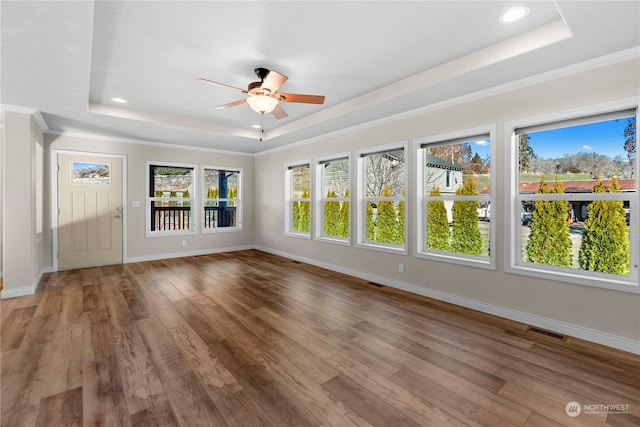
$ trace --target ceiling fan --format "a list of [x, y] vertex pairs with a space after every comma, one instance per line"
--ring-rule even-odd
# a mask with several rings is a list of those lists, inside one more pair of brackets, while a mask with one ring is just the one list
[[289, 78], [275, 71], [269, 70], [265, 68], [255, 68], [255, 73], [261, 81], [249, 83], [248, 88], [243, 89], [207, 79], [203, 78], [198, 78], [197, 80], [232, 89], [248, 95], [246, 98], [216, 107], [216, 109], [223, 109], [240, 105], [246, 102], [255, 111], [263, 115], [271, 112], [276, 119], [281, 119], [288, 116], [279, 103], [281, 102], [288, 102], [314, 104], [323, 104], [325, 97], [318, 95], [313, 95], [278, 93], [277, 91]]

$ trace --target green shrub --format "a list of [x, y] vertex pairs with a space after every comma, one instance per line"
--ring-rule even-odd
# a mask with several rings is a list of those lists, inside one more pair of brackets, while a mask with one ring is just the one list
[[[578, 262], [581, 269], [621, 275], [628, 275], [630, 262], [629, 245], [629, 231], [626, 221], [626, 214], [624, 210], [622, 201], [596, 200], [590, 203], [587, 210], [588, 215], [584, 223], [584, 231], [578, 257]], [[592, 192], [597, 193], [603, 193], [606, 189], [598, 179]], [[609, 192], [619, 192], [620, 190], [617, 179], [613, 179]]]
[[[436, 250], [449, 251], [449, 226], [446, 209], [444, 201], [429, 201], [427, 204], [427, 227], [426, 232], [427, 248]], [[433, 186], [429, 196], [436, 197], [441, 195], [439, 187]]]
[[[572, 246], [568, 220], [568, 201], [552, 201], [546, 200], [544, 201], [535, 201], [530, 226], [530, 234], [526, 249], [527, 253], [527, 260], [531, 262], [550, 265], [567, 267], [571, 266], [571, 250]], [[556, 180], [552, 189], [548, 189], [544, 175], [541, 177], [539, 194], [563, 194], [564, 190], [560, 182]]]
[[[480, 255], [482, 250], [482, 239], [478, 223], [478, 217], [477, 210], [478, 202], [473, 200], [467, 201], [461, 201], [455, 200], [452, 209], [453, 224], [451, 234], [451, 243], [450, 248], [452, 252]], [[464, 196], [477, 195], [474, 177], [467, 177], [464, 181], [463, 185], [456, 190], [456, 196]]]

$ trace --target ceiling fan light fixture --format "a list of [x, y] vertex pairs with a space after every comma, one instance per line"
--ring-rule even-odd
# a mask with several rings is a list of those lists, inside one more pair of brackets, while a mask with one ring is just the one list
[[262, 113], [271, 113], [278, 104], [278, 100], [273, 97], [262, 95], [254, 95], [249, 97], [245, 100], [249, 105], [255, 112]]

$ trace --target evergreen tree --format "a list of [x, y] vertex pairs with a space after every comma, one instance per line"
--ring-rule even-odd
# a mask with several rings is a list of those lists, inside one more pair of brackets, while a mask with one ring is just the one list
[[[452, 211], [453, 223], [451, 235], [451, 251], [461, 253], [480, 255], [482, 250], [482, 238], [479, 230], [477, 208], [478, 202], [473, 200], [467, 201], [460, 201], [456, 200], [453, 204]], [[456, 191], [456, 196], [464, 196], [477, 195], [475, 181], [472, 177], [468, 177], [460, 187]]]
[[[398, 203], [398, 207], [396, 227], [396, 239], [395, 243], [402, 245], [404, 245], [405, 229], [405, 203], [404, 199]], [[403, 199], [405, 195], [404, 187], [402, 193]]]
[[518, 136], [519, 146], [519, 172], [529, 172], [532, 160], [536, 159], [537, 157], [533, 149], [529, 144], [530, 136], [526, 134], [522, 134]]
[[[629, 245], [629, 231], [626, 221], [626, 214], [624, 210], [622, 201], [596, 200], [590, 203], [587, 210], [588, 216], [584, 223], [584, 231], [578, 257], [579, 267], [585, 270], [595, 271], [623, 275], [628, 275], [630, 262]], [[602, 193], [606, 190], [598, 178], [592, 192], [596, 193]], [[613, 179], [608, 192], [619, 192], [620, 190], [617, 179]]]
[[[436, 250], [449, 251], [449, 227], [446, 208], [444, 202], [445, 201], [429, 201], [427, 204], [427, 236], [427, 248]], [[441, 195], [439, 187], [433, 186], [429, 196], [436, 197]]]
[[[237, 195], [238, 191], [237, 187], [232, 187], [228, 189], [228, 199], [237, 199]], [[229, 201], [228, 204], [228, 206], [234, 206], [236, 205], [235, 201]]]
[[[526, 249], [528, 262], [567, 267], [571, 266], [571, 252], [572, 246], [568, 220], [568, 201], [556, 201], [544, 200], [534, 202], [534, 208], [530, 225], [530, 234]], [[564, 190], [561, 184], [556, 180], [552, 189], [548, 189], [544, 175], [540, 182], [539, 194], [563, 194]]]
[[291, 225], [292, 231], [301, 231], [299, 227], [300, 227], [300, 214], [301, 210], [299, 201], [294, 201], [292, 204], [292, 216], [291, 221], [292, 221]]
[[[374, 212], [373, 208], [370, 202], [366, 200], [366, 241], [375, 241], [375, 231]], [[367, 194], [368, 196], [368, 191]]]
[[[297, 231], [306, 232], [310, 232], [310, 202], [305, 200], [299, 202], [299, 210], [300, 214], [299, 214]], [[304, 199], [309, 199], [309, 192], [306, 188], [303, 192], [302, 197]]]
[[348, 203], [349, 195], [349, 190], [347, 189], [344, 196], [347, 200], [342, 202], [340, 208], [340, 212], [338, 226], [338, 236], [340, 237], [349, 238], [349, 201]]
[[[386, 243], [396, 243], [397, 239], [397, 227], [396, 229], [397, 214], [392, 201], [383, 200], [378, 202], [377, 220], [376, 223], [376, 241]], [[391, 192], [389, 187], [385, 186], [382, 197], [391, 197]]]
[[[338, 236], [338, 229], [340, 218], [340, 202], [336, 200], [324, 201], [324, 236]], [[337, 196], [334, 191], [330, 190], [327, 194], [327, 199], [335, 199]]]

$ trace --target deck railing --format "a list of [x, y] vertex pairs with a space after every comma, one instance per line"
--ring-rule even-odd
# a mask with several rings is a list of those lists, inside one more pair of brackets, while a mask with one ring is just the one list
[[[192, 226], [192, 206], [168, 206], [158, 205], [152, 202], [151, 209], [151, 231], [160, 231], [189, 230]], [[224, 227], [234, 227], [236, 224], [236, 207], [205, 206], [204, 211], [203, 225], [205, 229]]]

